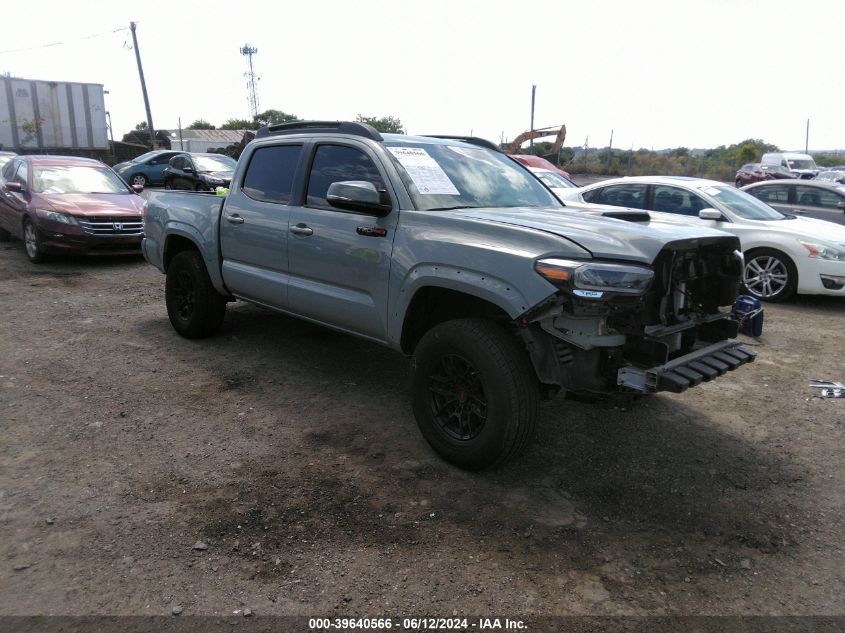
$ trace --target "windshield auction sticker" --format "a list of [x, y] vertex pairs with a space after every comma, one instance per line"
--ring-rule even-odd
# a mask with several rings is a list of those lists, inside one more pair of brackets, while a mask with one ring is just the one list
[[389, 147], [389, 151], [395, 156], [406, 171], [421, 194], [432, 194], [461, 195], [452, 182], [437, 162], [422, 148], [396, 147]]

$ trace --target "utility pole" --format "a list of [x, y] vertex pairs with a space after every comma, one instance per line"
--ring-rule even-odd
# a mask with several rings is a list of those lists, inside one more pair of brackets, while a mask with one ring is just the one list
[[240, 48], [240, 53], [248, 59], [249, 70], [245, 75], [247, 78], [248, 96], [248, 100], [250, 108], [250, 112], [253, 117], [257, 116], [259, 107], [256, 86], [257, 77], [254, 71], [252, 56], [257, 54], [257, 48], [251, 47], [248, 43]]
[[185, 151], [184, 149], [184, 145], [182, 131], [181, 121], [181, 117], [178, 117], [178, 129], [180, 144], [180, 151]]
[[[530, 126], [530, 130], [533, 134], [534, 128], [534, 121], [535, 103], [536, 85], [532, 85], [531, 98], [531, 105]], [[529, 147], [533, 149], [534, 142], [531, 136]]]
[[805, 154], [808, 153], [808, 143], [809, 131], [810, 119], [808, 118], [807, 120], [805, 138]]
[[155, 130], [153, 124], [151, 112], [146, 85], [136, 35], [136, 22], [130, 22], [130, 27], [139, 75], [146, 112], [147, 122], [150, 138], [151, 149], [155, 149]]
[[589, 142], [589, 137], [587, 136], [585, 140], [584, 149], [584, 173], [586, 173], [587, 169], [588, 154]]
[[608, 147], [607, 160], [606, 171], [608, 171], [609, 172], [611, 160], [611, 155], [613, 135], [613, 128], [611, 131], [610, 139]]

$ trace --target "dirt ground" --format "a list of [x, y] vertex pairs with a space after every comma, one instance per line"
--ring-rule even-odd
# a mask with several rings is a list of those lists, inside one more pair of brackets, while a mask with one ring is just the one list
[[806, 386], [809, 378], [845, 379], [845, 300], [806, 298], [768, 308], [757, 363], [684, 394], [590, 404], [558, 399], [543, 404], [538, 436], [520, 460], [496, 471], [470, 475], [439, 460], [418, 433], [409, 405], [407, 360], [388, 350], [243, 304], [231, 304], [221, 334], [197, 343], [179, 338], [169, 326], [163, 302], [163, 276], [139, 258], [55, 261], [39, 266], [28, 263], [19, 241], [0, 245], [0, 614], [168, 614], [177, 606], [186, 614], [230, 614], [249, 607], [255, 614], [339, 615], [566, 614], [845, 614], [845, 400], [821, 400]]

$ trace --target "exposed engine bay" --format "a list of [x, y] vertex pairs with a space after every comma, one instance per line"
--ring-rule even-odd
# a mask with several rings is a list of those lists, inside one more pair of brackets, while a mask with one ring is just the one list
[[[560, 291], [520, 318], [521, 331], [542, 384], [572, 392], [601, 393], [616, 391], [650, 392], [662, 390], [679, 391], [716, 377], [754, 358], [754, 353], [732, 340], [737, 334], [738, 324], [730, 309], [739, 291], [743, 259], [737, 238], [719, 237], [672, 242], [661, 251], [650, 267], [652, 274], [647, 285], [635, 279], [636, 271], [625, 277], [630, 282], [611, 285], [628, 270], [614, 270], [615, 276], [579, 274], [576, 262], [546, 260], [540, 264], [543, 273], [559, 282]], [[554, 273], [552, 267], [559, 271], [576, 270], [574, 274]], [[649, 276], [643, 267], [642, 278]], [[607, 278], [606, 286], [599, 285]]]

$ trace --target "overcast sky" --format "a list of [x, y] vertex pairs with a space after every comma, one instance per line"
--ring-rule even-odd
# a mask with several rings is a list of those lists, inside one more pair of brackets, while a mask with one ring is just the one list
[[353, 119], [357, 114], [399, 117], [410, 133], [474, 134], [496, 140], [512, 138], [530, 126], [530, 85], [537, 84], [535, 127], [567, 124], [567, 145], [607, 146], [612, 130], [614, 148], [714, 147], [754, 137], [788, 149], [804, 149], [806, 120], [810, 119], [809, 149], [845, 148], [845, 83], [842, 78], [845, 0], [681, 0], [486, 1], [438, 0], [264, 2], [121, 0], [79, 2], [35, 0], [26, 5], [16, 3], [0, 39], [0, 71], [29, 79], [104, 83], [116, 139], [146, 118], [128, 25], [134, 19], [156, 128], [172, 128], [202, 118], [218, 126], [227, 118], [249, 118], [245, 73], [247, 65], [238, 50], [247, 42], [258, 49], [255, 59], [260, 110], [273, 108], [311, 119]]

